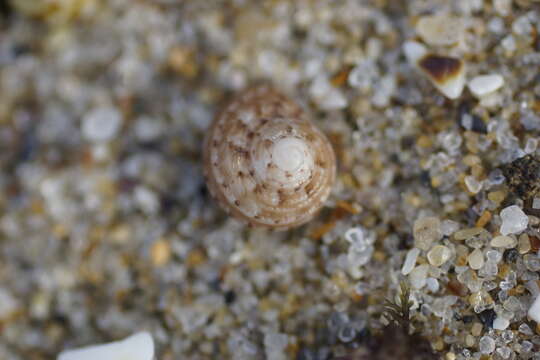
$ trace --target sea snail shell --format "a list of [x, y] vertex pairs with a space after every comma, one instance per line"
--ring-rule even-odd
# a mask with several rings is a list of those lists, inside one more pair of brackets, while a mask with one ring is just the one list
[[336, 163], [334, 151], [327, 138], [308, 118], [302, 108], [289, 98], [266, 84], [246, 90], [235, 97], [215, 119], [207, 134], [204, 144], [204, 170], [208, 188], [210, 192], [227, 212], [251, 225], [283, 230], [303, 224], [310, 220], [322, 206], [329, 194], [336, 175]]

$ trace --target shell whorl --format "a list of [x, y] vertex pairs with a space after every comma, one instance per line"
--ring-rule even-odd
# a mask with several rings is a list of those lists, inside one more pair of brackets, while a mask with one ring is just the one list
[[325, 136], [307, 117], [306, 113], [292, 100], [269, 86], [260, 86], [243, 91], [231, 101], [216, 118], [205, 139], [204, 148], [204, 169], [208, 187], [210, 192], [228, 212], [252, 225], [284, 230], [304, 223], [310, 220], [321, 207], [328, 196], [335, 178], [336, 166], [335, 156], [331, 145]]

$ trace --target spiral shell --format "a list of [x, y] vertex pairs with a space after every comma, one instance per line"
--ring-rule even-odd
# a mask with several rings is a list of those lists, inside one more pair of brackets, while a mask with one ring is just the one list
[[321, 207], [328, 196], [335, 178], [336, 164], [334, 152], [331, 145], [323, 133], [309, 120], [302, 108], [289, 98], [266, 84], [246, 90], [236, 96], [215, 119], [205, 139], [204, 148], [204, 170], [208, 188], [213, 197], [217, 199], [224, 209], [238, 218], [253, 225], [283, 230], [303, 224], [310, 220]]

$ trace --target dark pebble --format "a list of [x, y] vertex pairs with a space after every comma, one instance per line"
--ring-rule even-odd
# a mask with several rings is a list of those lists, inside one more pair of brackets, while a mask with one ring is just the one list
[[478, 116], [474, 115], [472, 115], [472, 125], [471, 130], [474, 132], [485, 134], [487, 134], [487, 126], [483, 120]]
[[514, 249], [508, 249], [504, 252], [503, 257], [504, 261], [507, 263], [514, 263], [517, 259], [519, 257], [519, 253], [518, 250], [513, 248]]
[[496, 318], [496, 314], [494, 310], [493, 309], [489, 309], [482, 312], [478, 314], [478, 316], [480, 320], [485, 327], [492, 328], [493, 326], [494, 319]]
[[12, 11], [12, 9], [9, 1], [7, 0], [0, 0], [0, 16], [3, 16], [7, 18], [7, 17], [11, 15]]
[[234, 291], [230, 290], [224, 293], [224, 299], [226, 304], [229, 305], [233, 303], [236, 299], [236, 294]]

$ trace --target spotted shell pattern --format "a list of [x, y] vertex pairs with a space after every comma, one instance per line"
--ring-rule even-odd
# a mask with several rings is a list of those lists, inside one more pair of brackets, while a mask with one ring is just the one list
[[209, 191], [218, 201], [226, 211], [252, 225], [282, 230], [301, 225], [309, 221], [322, 206], [329, 194], [336, 175], [336, 163], [334, 151], [327, 138], [308, 118], [303, 109], [288, 97], [268, 85], [262, 85], [244, 91], [235, 97], [216, 118], [205, 139], [204, 150], [204, 171]]

